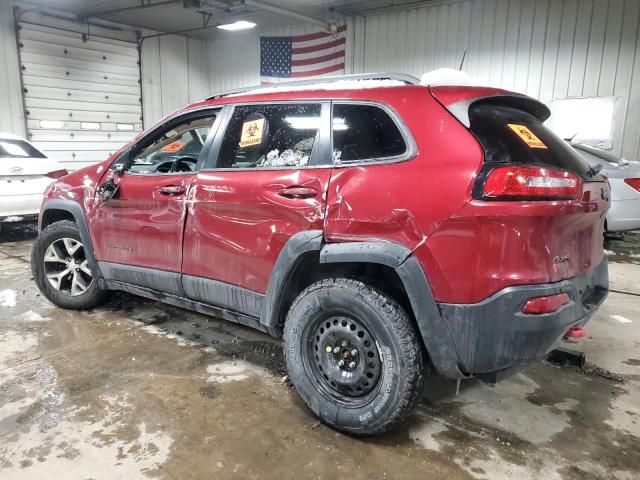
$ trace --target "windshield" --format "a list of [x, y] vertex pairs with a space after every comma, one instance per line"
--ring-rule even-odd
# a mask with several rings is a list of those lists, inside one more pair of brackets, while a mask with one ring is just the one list
[[46, 156], [26, 141], [9, 139], [0, 139], [0, 158], [46, 158]]

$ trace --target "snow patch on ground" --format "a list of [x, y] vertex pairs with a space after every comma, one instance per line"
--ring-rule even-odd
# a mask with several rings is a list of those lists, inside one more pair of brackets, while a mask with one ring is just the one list
[[199, 346], [197, 343], [186, 339], [179, 335], [171, 333], [164, 331], [157, 327], [153, 325], [146, 325], [141, 329], [146, 332], [152, 334], [162, 336], [175, 341], [181, 346]]
[[[61, 479], [86, 478], [87, 472], [92, 471], [91, 479], [100, 480], [111, 480], [115, 478], [146, 478], [161, 467], [168, 459], [173, 440], [166, 432], [150, 430], [145, 423], [128, 425], [116, 419], [112, 411], [101, 421], [63, 421], [50, 430], [42, 430], [38, 424], [32, 424], [28, 432], [19, 434], [23, 440], [16, 449], [14, 441], [0, 446], [0, 459], [5, 459], [3, 473], [8, 478], [20, 478], [24, 480], [50, 478], [55, 477]], [[118, 438], [124, 429], [135, 432], [136, 437], [132, 440], [123, 440]], [[34, 461], [36, 455], [46, 461]]]
[[[527, 405], [527, 416], [521, 415], [522, 399], [539, 388], [538, 384], [531, 379], [523, 375], [517, 375], [493, 388], [488, 386], [480, 384], [465, 390], [464, 399], [466, 403], [462, 408], [463, 413], [474, 420], [496, 430], [507, 430], [522, 439], [534, 444], [544, 443], [568, 427], [570, 418], [567, 411], [549, 406]], [[495, 399], [497, 391], [501, 397], [498, 415], [496, 412]], [[560, 405], [564, 408], [570, 408], [570, 405]]]
[[0, 306], [7, 307], [14, 307], [16, 304], [16, 292], [9, 289], [4, 290], [0, 291]]
[[442, 420], [434, 418], [430, 418], [426, 423], [415, 425], [410, 428], [409, 434], [419, 445], [425, 449], [436, 451], [441, 451], [441, 442], [436, 438], [438, 435], [449, 430], [448, 425]]
[[247, 362], [239, 360], [233, 360], [212, 364], [207, 367], [207, 372], [210, 376], [206, 379], [210, 383], [224, 383], [240, 381], [247, 379], [254, 376], [265, 376], [264, 370]]
[[3, 222], [6, 223], [20, 222], [20, 221], [24, 220], [24, 217], [18, 216], [10, 216], [3, 219]]
[[[546, 480], [560, 480], [564, 477], [557, 471], [564, 466], [561, 462], [537, 466], [521, 465], [510, 463], [505, 461], [497, 454], [491, 453], [489, 457], [485, 459], [474, 459], [469, 463], [464, 463], [458, 459], [454, 461], [475, 478], [488, 478], [492, 480], [502, 480], [525, 479], [542, 478]], [[480, 476], [475, 472], [483, 472]]]
[[604, 254], [609, 256], [616, 255], [616, 253], [612, 251], [604, 249]]
[[38, 313], [31, 310], [28, 310], [22, 314], [20, 318], [23, 320], [28, 321], [32, 321], [37, 322], [48, 321], [52, 319], [49, 317], [43, 317], [39, 314]]
[[625, 324], [633, 323], [633, 321], [621, 315], [610, 315], [611, 318], [618, 321], [619, 322]]

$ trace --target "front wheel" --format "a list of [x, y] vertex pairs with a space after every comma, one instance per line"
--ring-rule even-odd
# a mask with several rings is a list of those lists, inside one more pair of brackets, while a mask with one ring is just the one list
[[424, 356], [420, 340], [411, 320], [398, 303], [383, 293], [360, 281], [342, 278], [322, 280], [305, 289], [292, 304], [286, 320], [284, 336], [286, 362], [292, 382], [307, 405], [323, 422], [338, 430], [355, 435], [372, 435], [384, 432], [407, 416], [420, 398], [424, 375]]
[[99, 288], [94, 276], [82, 242], [76, 224], [69, 221], [60, 221], [50, 225], [41, 232], [35, 242], [32, 252], [31, 265], [34, 279], [41, 293], [49, 300], [56, 305], [67, 309], [90, 309], [104, 302], [109, 292]]

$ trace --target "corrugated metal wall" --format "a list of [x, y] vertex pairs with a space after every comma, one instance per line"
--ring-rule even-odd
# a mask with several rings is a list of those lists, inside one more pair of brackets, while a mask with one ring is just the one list
[[[265, 30], [243, 34], [230, 34], [227, 38], [210, 42], [208, 50], [209, 67], [211, 74], [211, 91], [215, 92], [243, 86], [260, 84], [260, 70], [259, 39], [260, 35], [279, 36], [301, 35], [320, 31], [317, 26], [309, 25]], [[351, 34], [351, 30], [349, 30], [346, 49], [346, 67], [347, 72], [351, 71], [351, 50], [354, 44]]]
[[617, 114], [613, 151], [629, 158], [640, 158], [640, 0], [465, 0], [433, 6], [360, 18], [355, 21], [356, 55], [355, 71], [399, 71], [419, 75], [433, 69], [443, 67], [458, 68], [466, 49], [464, 69], [472, 75], [501, 87], [525, 93], [540, 99], [546, 103], [559, 98], [589, 96], [618, 96], [621, 100]]
[[25, 136], [25, 126], [20, 77], [12, 8], [9, 2], [0, 1], [0, 64], [3, 68], [0, 68], [0, 131]]
[[[349, 34], [347, 44], [347, 72], [398, 71], [419, 75], [431, 69], [442, 67], [458, 67], [466, 49], [464, 69], [473, 75], [502, 87], [526, 93], [547, 102], [553, 99], [575, 96], [618, 96], [621, 100], [617, 113], [613, 151], [629, 158], [640, 158], [640, 0], [457, 0], [412, 9], [349, 19]], [[285, 35], [317, 31], [315, 26], [231, 34], [226, 39], [207, 42], [173, 36], [144, 40], [142, 57], [143, 106], [146, 126], [188, 102], [202, 98], [212, 92], [259, 82], [259, 35]], [[0, 71], [0, 107], [5, 114], [0, 117], [0, 128], [23, 133], [23, 118], [11, 11], [8, 2], [0, 2], [0, 59], [9, 69]]]
[[142, 72], [143, 116], [146, 129], [165, 115], [170, 113], [190, 102], [202, 99], [210, 92], [210, 83], [216, 74], [209, 75], [209, 65], [207, 51], [214, 47], [210, 42], [187, 38], [182, 36], [172, 35], [145, 39], [142, 46]]
[[[413, 9], [355, 18], [349, 22], [350, 30], [347, 46], [347, 72], [398, 71], [418, 76], [432, 69], [443, 67], [458, 68], [466, 49], [464, 69], [472, 75], [501, 87], [529, 94], [547, 103], [558, 98], [589, 96], [619, 96], [621, 100], [617, 113], [613, 151], [629, 158], [640, 158], [640, 0], [458, 0]], [[258, 33], [210, 42], [209, 56], [212, 92], [259, 82]], [[311, 31], [298, 28], [294, 31], [261, 32], [263, 34], [290, 34]]]

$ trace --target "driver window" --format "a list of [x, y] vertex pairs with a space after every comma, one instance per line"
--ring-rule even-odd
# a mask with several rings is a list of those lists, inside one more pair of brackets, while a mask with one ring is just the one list
[[176, 125], [152, 137], [149, 144], [145, 145], [136, 153], [128, 170], [134, 173], [149, 174], [185, 172], [195, 171], [198, 158], [216, 117], [213, 115], [208, 117], [193, 119], [181, 124]]

